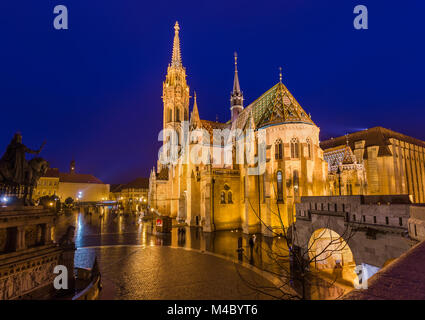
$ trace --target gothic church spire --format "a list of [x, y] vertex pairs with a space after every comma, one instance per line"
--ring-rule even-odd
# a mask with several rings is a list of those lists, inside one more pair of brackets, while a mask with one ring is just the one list
[[239, 114], [243, 109], [243, 95], [241, 91], [240, 86], [238, 75], [237, 62], [237, 54], [236, 51], [234, 55], [235, 61], [235, 72], [234, 76], [233, 89], [231, 93], [231, 97], [230, 101], [231, 107], [231, 113], [232, 123], [237, 118]]
[[171, 65], [175, 67], [180, 67], [182, 66], [181, 55], [180, 45], [179, 32], [180, 28], [178, 22], [176, 21], [174, 28], [175, 32], [173, 44], [172, 59]]

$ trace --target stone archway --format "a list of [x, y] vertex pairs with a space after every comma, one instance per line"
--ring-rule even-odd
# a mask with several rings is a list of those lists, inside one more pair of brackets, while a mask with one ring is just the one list
[[311, 267], [315, 269], [316, 271], [335, 276], [352, 284], [356, 278], [356, 274], [354, 270], [356, 266], [353, 253], [349, 245], [342, 236], [333, 230], [326, 228], [315, 229], [310, 238], [308, 244], [308, 253], [311, 263]]

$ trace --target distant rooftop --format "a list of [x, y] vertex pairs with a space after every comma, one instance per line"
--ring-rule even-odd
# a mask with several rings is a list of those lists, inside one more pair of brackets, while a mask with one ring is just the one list
[[139, 177], [126, 184], [117, 184], [111, 185], [111, 192], [120, 192], [124, 189], [149, 189], [149, 178]]
[[356, 141], [365, 140], [365, 149], [369, 146], [378, 146], [380, 147], [378, 156], [383, 155], [391, 154], [387, 146], [390, 145], [389, 139], [391, 138], [395, 139], [423, 147], [425, 147], [425, 142], [415, 138], [396, 132], [392, 130], [381, 127], [374, 127], [372, 128], [352, 133], [345, 136], [341, 136], [336, 138], [332, 138], [321, 142], [320, 145], [322, 149], [326, 151], [328, 149], [347, 144], [347, 141], [352, 150], [354, 149], [354, 145]]
[[60, 172], [58, 168], [49, 168], [44, 176], [44, 177], [59, 178], [60, 183], [61, 182], [72, 183], [85, 183], [104, 184], [101, 180], [90, 174], [68, 173], [64, 173]]

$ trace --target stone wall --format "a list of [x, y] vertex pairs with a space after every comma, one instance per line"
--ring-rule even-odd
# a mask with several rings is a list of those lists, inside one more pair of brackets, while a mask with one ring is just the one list
[[3, 248], [0, 252], [0, 299], [42, 299], [50, 296], [53, 291], [53, 280], [55, 276], [53, 270], [56, 265], [65, 265], [68, 269], [68, 276], [73, 277], [73, 266], [74, 248], [73, 244], [66, 247], [59, 246], [51, 240], [51, 229], [54, 224], [55, 214], [51, 211], [42, 207], [2, 207], [0, 211], [0, 248]]
[[306, 249], [313, 232], [323, 228], [330, 229], [336, 232], [348, 243], [356, 264], [366, 263], [374, 266], [381, 267], [389, 260], [396, 258], [409, 249], [413, 243], [407, 236], [407, 228], [412, 204], [408, 203], [408, 196], [344, 196], [340, 197], [303, 197], [300, 204], [296, 204], [297, 212], [296, 230], [297, 234], [296, 246]]

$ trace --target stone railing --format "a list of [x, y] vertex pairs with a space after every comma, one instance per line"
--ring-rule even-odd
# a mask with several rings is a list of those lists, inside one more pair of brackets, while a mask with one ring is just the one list
[[[73, 297], [72, 300], [94, 300], [98, 299], [100, 292], [102, 288], [101, 281], [101, 277], [100, 273], [98, 273], [94, 275], [91, 275], [91, 281], [87, 287]], [[77, 267], [77, 272], [80, 273], [81, 269]], [[91, 270], [83, 269], [91, 274]]]
[[73, 270], [74, 253], [75, 249], [73, 243], [67, 246], [55, 244], [51, 238], [51, 229], [54, 224], [55, 214], [51, 211], [42, 207], [18, 206], [0, 207], [0, 300], [19, 299], [42, 299], [54, 295], [53, 288], [53, 280], [55, 276], [53, 272], [55, 265], [65, 265], [69, 270]]

